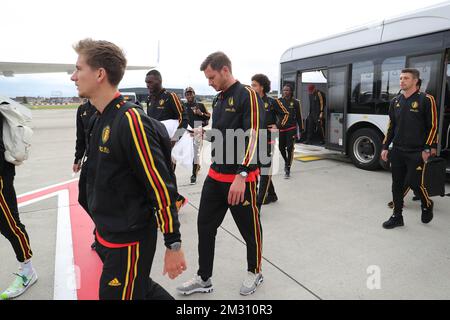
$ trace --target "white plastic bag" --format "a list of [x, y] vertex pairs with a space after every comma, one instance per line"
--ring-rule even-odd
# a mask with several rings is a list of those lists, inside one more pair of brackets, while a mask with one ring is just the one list
[[[192, 138], [187, 130], [185, 132], [178, 142], [175, 145], [172, 150], [172, 157], [175, 163], [180, 165], [186, 168], [191, 172], [193, 168], [194, 151], [193, 140], [193, 136]], [[187, 128], [190, 129], [190, 127]]]

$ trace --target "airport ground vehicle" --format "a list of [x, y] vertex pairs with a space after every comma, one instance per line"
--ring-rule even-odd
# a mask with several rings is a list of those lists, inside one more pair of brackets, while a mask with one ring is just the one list
[[295, 89], [295, 96], [302, 101], [304, 119], [308, 115], [309, 103], [307, 88], [309, 84], [313, 84], [326, 94], [327, 104], [325, 110], [325, 148], [346, 153], [357, 167], [368, 170], [378, 169], [382, 164], [380, 157], [381, 148], [388, 123], [387, 114], [390, 100], [400, 93], [399, 80], [400, 71], [405, 67], [416, 68], [421, 72], [422, 86], [421, 90], [433, 95], [436, 99], [439, 117], [438, 135], [439, 139], [438, 153], [447, 160], [447, 173], [450, 172], [449, 126], [450, 118], [450, 91], [449, 87], [450, 75], [450, 3], [444, 3], [323, 39], [292, 47], [283, 54], [280, 61], [280, 89], [287, 83], [291, 83]]

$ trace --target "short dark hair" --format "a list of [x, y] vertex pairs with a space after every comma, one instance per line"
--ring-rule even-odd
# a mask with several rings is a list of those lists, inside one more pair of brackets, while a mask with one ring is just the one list
[[73, 45], [73, 47], [77, 54], [82, 55], [86, 58], [86, 62], [91, 68], [96, 69], [102, 68], [106, 70], [107, 77], [110, 84], [117, 87], [123, 77], [127, 63], [123, 50], [113, 43], [102, 40], [94, 40], [90, 38], [86, 38]]
[[216, 71], [219, 71], [225, 66], [229, 67], [230, 73], [232, 73], [232, 66], [231, 61], [226, 54], [220, 51], [211, 54], [203, 61], [200, 67], [200, 71], [205, 71], [209, 65], [210, 65], [212, 69]]
[[147, 72], [146, 76], [154, 76], [160, 80], [162, 80], [162, 78], [161, 73], [157, 70], [155, 69], [150, 70], [149, 72]]
[[267, 76], [263, 74], [255, 74], [251, 79], [251, 81], [255, 81], [259, 83], [263, 88], [264, 93], [266, 93], [270, 92], [271, 87], [271, 83]]
[[420, 74], [419, 70], [412, 68], [406, 68], [401, 70], [401, 73], [409, 73], [413, 75], [413, 78], [418, 79], [420, 79]]

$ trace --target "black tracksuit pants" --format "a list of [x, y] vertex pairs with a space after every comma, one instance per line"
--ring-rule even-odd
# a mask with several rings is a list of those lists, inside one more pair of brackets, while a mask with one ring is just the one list
[[307, 140], [311, 141], [312, 139], [313, 141], [314, 134], [317, 130], [320, 141], [324, 141], [324, 131], [322, 126], [322, 122], [320, 120], [318, 116], [310, 115], [309, 115], [307, 119]]
[[100, 300], [173, 300], [173, 297], [163, 288], [149, 277], [156, 248], [157, 238], [157, 230], [155, 226], [148, 234], [148, 237], [136, 243], [120, 248], [112, 248], [104, 246], [98, 240], [96, 244], [96, 250], [103, 263], [103, 268], [100, 280], [99, 297]]
[[389, 158], [391, 162], [392, 174], [392, 190], [394, 205], [394, 214], [402, 214], [405, 186], [410, 186], [417, 195], [421, 198], [422, 206], [427, 208], [432, 204], [425, 187], [422, 182], [422, 174], [424, 165], [421, 152], [406, 152], [398, 150], [395, 147], [389, 151]]
[[261, 211], [261, 206], [267, 196], [276, 196], [276, 193], [273, 184], [272, 180], [271, 169], [273, 153], [274, 145], [269, 143], [268, 142], [267, 146], [269, 162], [266, 164], [261, 165], [261, 172], [257, 201], [259, 211]]
[[282, 156], [285, 162], [285, 167], [289, 167], [290, 169], [293, 160], [294, 150], [294, 143], [296, 135], [296, 131], [294, 128], [293, 130], [285, 131], [280, 131], [279, 136], [279, 149]]
[[228, 209], [229, 209], [238, 228], [247, 245], [247, 270], [254, 273], [259, 273], [261, 270], [262, 248], [262, 231], [259, 213], [256, 202], [257, 189], [256, 182], [247, 182], [246, 186], [244, 202], [236, 206], [229, 206], [227, 199], [231, 183], [220, 182], [208, 176], [205, 181], [203, 186], [197, 223], [199, 239], [198, 247], [199, 259], [199, 269], [197, 274], [205, 280], [211, 277], [213, 272], [213, 265], [215, 249], [215, 242], [217, 231], [223, 220]]
[[4, 161], [3, 168], [3, 174], [0, 178], [0, 232], [8, 239], [12, 246], [16, 255], [17, 260], [20, 262], [24, 262], [32, 257], [32, 250], [31, 250], [29, 238], [24, 225], [20, 221], [16, 195], [13, 183], [14, 183], [15, 169], [14, 165]]

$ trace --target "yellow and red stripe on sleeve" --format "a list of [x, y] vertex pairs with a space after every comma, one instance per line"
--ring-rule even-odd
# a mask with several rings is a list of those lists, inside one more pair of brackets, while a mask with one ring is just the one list
[[426, 97], [430, 100], [431, 106], [432, 124], [432, 128], [431, 126], [430, 132], [426, 141], [427, 146], [428, 145], [432, 145], [435, 141], [437, 133], [437, 112], [436, 103], [434, 97], [431, 95], [427, 94]]
[[182, 121], [183, 106], [182, 106], [181, 102], [176, 94], [171, 92], [172, 100], [173, 98], [176, 108], [177, 108], [178, 116], [179, 123], [183, 122]]
[[284, 116], [281, 122], [281, 126], [284, 127], [288, 120], [289, 116], [290, 115], [288, 110], [287, 110], [279, 99], [275, 99], [279, 106], [282, 110], [284, 114]]
[[141, 118], [138, 112], [134, 107], [125, 113], [128, 119], [129, 124], [135, 147], [137, 151], [148, 180], [154, 192], [159, 210], [158, 211], [158, 215], [160, 222], [160, 228], [163, 233], [173, 233], [173, 221], [170, 206], [171, 206], [171, 202], [167, 188], [158, 170], [155, 165], [148, 140], [143, 126]]
[[259, 136], [259, 129], [260, 125], [259, 120], [259, 107], [257, 98], [256, 93], [253, 89], [246, 87], [247, 92], [248, 91], [250, 99], [251, 120], [250, 123], [250, 137], [249, 141], [242, 165], [245, 166], [249, 166], [257, 148], [257, 144]]

